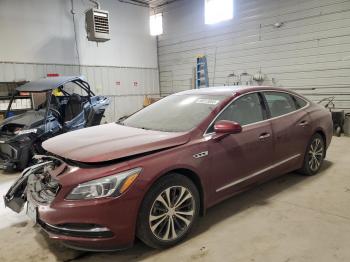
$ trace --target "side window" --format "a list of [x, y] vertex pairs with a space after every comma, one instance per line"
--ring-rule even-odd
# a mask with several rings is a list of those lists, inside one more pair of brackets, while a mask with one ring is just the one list
[[[227, 120], [234, 121], [242, 125], [246, 125], [264, 120], [264, 116], [262, 106], [259, 97], [257, 93], [248, 94], [243, 96], [230, 104], [217, 118], [215, 122], [222, 120]], [[214, 124], [209, 128], [208, 133], [214, 132]]]
[[306, 107], [307, 102], [304, 100], [296, 96], [293, 96], [294, 99], [298, 109], [303, 108], [305, 105]]
[[264, 95], [268, 104], [270, 110], [271, 116], [271, 117], [275, 117], [283, 115], [294, 111], [297, 109], [292, 97], [292, 96], [286, 93], [278, 92], [264, 92]]

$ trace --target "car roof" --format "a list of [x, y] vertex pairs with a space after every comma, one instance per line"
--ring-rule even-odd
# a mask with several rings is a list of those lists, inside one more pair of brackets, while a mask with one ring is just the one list
[[16, 88], [17, 91], [22, 92], [42, 92], [55, 89], [69, 82], [72, 82], [77, 80], [85, 82], [81, 76], [61, 76], [59, 77], [51, 77], [45, 78], [38, 80], [29, 82]]
[[218, 86], [214, 87], [209, 87], [197, 89], [194, 89], [183, 91], [176, 94], [187, 95], [195, 94], [212, 95], [234, 96], [234, 95], [238, 94], [242, 94], [254, 91], [270, 90], [273, 91], [287, 91], [291, 93], [295, 93], [285, 88], [280, 88], [269, 86]]

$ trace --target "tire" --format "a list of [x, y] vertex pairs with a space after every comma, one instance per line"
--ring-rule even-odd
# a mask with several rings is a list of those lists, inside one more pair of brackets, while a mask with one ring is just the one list
[[16, 168], [16, 171], [22, 171], [26, 168], [31, 165], [31, 162], [34, 155], [33, 151], [30, 147], [27, 152], [22, 152], [22, 154], [21, 159]]
[[325, 156], [326, 150], [324, 138], [318, 133], [316, 133], [311, 138], [306, 150], [303, 165], [301, 169], [299, 170], [301, 174], [308, 176], [311, 176], [317, 174], [321, 167]]
[[[200, 199], [198, 190], [192, 181], [188, 178], [180, 174], [173, 173], [161, 178], [154, 184], [146, 195], [141, 206], [140, 211], [138, 216], [136, 233], [137, 237], [147, 245], [154, 248], [161, 249], [170, 247], [182, 241], [192, 230], [198, 219], [200, 207]], [[174, 208], [177, 204], [178, 208]], [[170, 206], [168, 199], [170, 199]]]
[[337, 126], [335, 130], [336, 136], [339, 137], [341, 136], [341, 131], [342, 131], [340, 126]]
[[29, 154], [31, 153], [28, 153], [28, 155], [26, 155], [22, 158], [21, 159], [17, 166], [16, 167], [16, 171], [22, 172], [20, 171], [22, 171], [27, 167], [28, 167], [30, 162], [31, 156]]

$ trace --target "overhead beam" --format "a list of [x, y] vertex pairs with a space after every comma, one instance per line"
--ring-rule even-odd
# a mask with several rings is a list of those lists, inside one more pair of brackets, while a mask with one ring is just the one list
[[[149, 0], [150, 1], [144, 0], [146, 1], [140, 0], [119, 0], [120, 2], [125, 3], [132, 4], [140, 6], [155, 8], [157, 8], [165, 6], [170, 4], [176, 1], [180, 1], [178, 0], [169, 0], [165, 1]], [[158, 2], [162, 2], [160, 4], [156, 4]], [[154, 4], [152, 3], [156, 3]]]
[[149, 3], [141, 0], [119, 0], [119, 2], [126, 3], [126, 4], [130, 4], [144, 7], [149, 7]]

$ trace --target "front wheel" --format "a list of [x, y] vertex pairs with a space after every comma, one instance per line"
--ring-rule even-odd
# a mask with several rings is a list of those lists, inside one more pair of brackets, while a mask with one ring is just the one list
[[315, 175], [320, 169], [322, 165], [325, 155], [325, 143], [324, 139], [320, 134], [316, 133], [317, 134], [314, 134], [309, 143], [307, 149], [304, 159], [303, 167], [300, 169], [301, 173], [308, 176]]
[[199, 193], [196, 187], [190, 179], [180, 174], [171, 174], [162, 178], [154, 184], [146, 196], [142, 204], [138, 218], [137, 229], [137, 234], [138, 238], [148, 245], [154, 248], [166, 248], [174, 245], [180, 242], [186, 237], [193, 227], [198, 218], [200, 207]]

